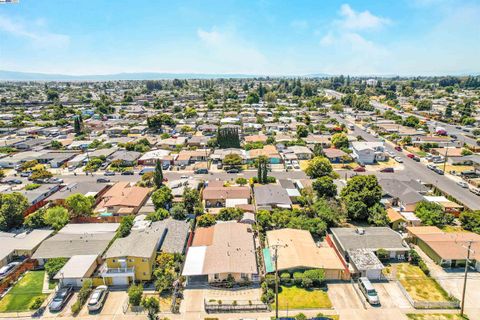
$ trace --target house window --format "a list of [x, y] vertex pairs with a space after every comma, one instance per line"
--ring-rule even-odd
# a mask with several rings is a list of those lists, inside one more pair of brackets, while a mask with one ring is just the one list
[[114, 259], [111, 261], [115, 263], [117, 261]]
[[219, 280], [219, 274], [217, 273], [214, 274], [214, 279], [217, 280]]
[[145, 258], [144, 259], [143, 257], [142, 262], [147, 262], [149, 260]]
[[143, 275], [146, 275], [146, 272], [143, 272]]
[[129, 259], [130, 262], [134, 262], [134, 259]]
[[241, 273], [241, 278], [245, 280], [248, 280], [248, 275], [244, 273]]

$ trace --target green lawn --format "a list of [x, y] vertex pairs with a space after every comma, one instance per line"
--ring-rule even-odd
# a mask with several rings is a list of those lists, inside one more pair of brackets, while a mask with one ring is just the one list
[[293, 286], [290, 287], [282, 286], [279, 292], [279, 309], [283, 310], [319, 308], [331, 308], [332, 304], [326, 292], [321, 290], [315, 289], [304, 289], [299, 287]]
[[25, 274], [23, 278], [17, 282], [4, 298], [0, 300], [0, 312], [28, 311], [31, 303], [38, 297], [45, 299], [47, 295], [42, 293], [44, 277], [44, 271], [30, 271]]
[[414, 300], [419, 301], [450, 301], [447, 293], [434, 279], [427, 277], [419, 267], [411, 265], [407, 263], [400, 263], [395, 265], [397, 277], [402, 285]]
[[436, 313], [434, 314], [407, 314], [408, 319], [415, 320], [464, 320], [469, 318], [463, 317], [462, 317], [458, 314], [446, 314]]

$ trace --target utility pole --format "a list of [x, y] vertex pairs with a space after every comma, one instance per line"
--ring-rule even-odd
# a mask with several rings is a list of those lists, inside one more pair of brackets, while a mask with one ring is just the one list
[[446, 167], [448, 152], [448, 146], [449, 144], [448, 141], [445, 149], [444, 163], [443, 170], [445, 174], [445, 172]]
[[286, 245], [275, 244], [270, 247], [274, 249], [274, 253], [275, 273], [275, 319], [279, 319], [278, 314], [278, 248], [281, 247], [283, 248], [288, 246]]
[[464, 308], [465, 298], [467, 279], [468, 272], [470, 253], [474, 251], [471, 248], [472, 242], [474, 241], [470, 240], [468, 242], [468, 247], [462, 246], [465, 247], [467, 250], [467, 256], [465, 266], [465, 270], [463, 287], [461, 305], [461, 309], [460, 316], [462, 317], [464, 314]]

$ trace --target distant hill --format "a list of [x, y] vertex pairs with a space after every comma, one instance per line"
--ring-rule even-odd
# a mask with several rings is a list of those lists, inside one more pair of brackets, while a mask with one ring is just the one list
[[153, 72], [139, 73], [123, 73], [99, 75], [73, 75], [57, 74], [37, 73], [33, 73], [10, 71], [0, 70], [0, 80], [17, 81], [99, 81], [122, 80], [150, 80], [173, 79], [201, 79], [224, 78], [244, 78], [265, 77], [267, 76], [242, 74], [207, 74], [185, 73], [157, 73]]

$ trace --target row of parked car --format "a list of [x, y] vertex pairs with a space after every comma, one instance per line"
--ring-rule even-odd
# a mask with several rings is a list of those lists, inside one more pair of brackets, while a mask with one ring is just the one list
[[428, 163], [427, 168], [435, 172], [440, 175], [444, 175], [444, 171], [441, 169], [431, 164], [429, 164]]
[[[48, 305], [50, 312], [59, 312], [64, 308], [68, 301], [72, 296], [74, 292], [73, 286], [64, 286], [56, 291], [53, 298]], [[103, 306], [105, 302], [106, 298], [108, 294], [108, 286], [102, 285], [95, 288], [92, 292], [89, 298], [87, 303], [87, 307], [90, 312], [96, 312], [100, 310]]]

